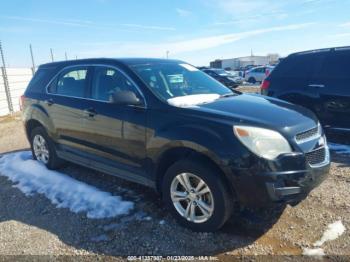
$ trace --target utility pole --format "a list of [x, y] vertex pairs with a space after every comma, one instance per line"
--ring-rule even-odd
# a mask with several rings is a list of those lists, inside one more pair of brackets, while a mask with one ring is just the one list
[[50, 48], [51, 60], [53, 63], [54, 61], [53, 51], [52, 48]]
[[65, 53], [65, 60], [67, 61], [68, 60], [67, 53], [66, 51]]
[[11, 96], [10, 92], [8, 79], [7, 74], [6, 67], [3, 50], [1, 40], [0, 41], [0, 53], [2, 64], [1, 70], [3, 79], [6, 96], [8, 105], [9, 112], [12, 114], [13, 112], [13, 108]]
[[29, 46], [30, 50], [32, 65], [32, 72], [34, 76], [35, 70], [35, 65], [33, 53], [32, 47], [31, 43]]

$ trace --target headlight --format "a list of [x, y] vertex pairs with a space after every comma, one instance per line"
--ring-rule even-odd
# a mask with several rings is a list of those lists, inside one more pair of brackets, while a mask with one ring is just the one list
[[254, 153], [259, 156], [270, 160], [274, 159], [281, 154], [293, 152], [287, 140], [279, 133], [275, 131], [268, 129], [261, 128], [248, 126], [234, 126], [233, 129], [236, 136], [248, 149]]

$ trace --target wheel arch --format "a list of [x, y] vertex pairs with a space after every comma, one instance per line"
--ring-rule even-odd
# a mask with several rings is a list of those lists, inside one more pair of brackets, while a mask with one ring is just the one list
[[235, 191], [224, 171], [221, 167], [218, 161], [209, 155], [203, 152], [200, 152], [192, 148], [186, 147], [175, 147], [169, 149], [162, 153], [158, 160], [158, 164], [155, 170], [156, 188], [157, 191], [161, 196], [162, 192], [162, 184], [164, 176], [169, 167], [174, 164], [174, 163], [183, 159], [191, 159], [192, 161], [196, 161], [210, 165], [213, 169], [217, 171], [218, 176], [223, 180], [224, 184], [228, 186], [229, 192], [233, 195], [235, 195]]
[[24, 124], [26, 133], [28, 139], [30, 139], [30, 135], [33, 129], [39, 126], [43, 127], [46, 131], [48, 134], [52, 134], [54, 130], [54, 127], [52, 121], [47, 113], [43, 108], [38, 105], [33, 105], [30, 107], [32, 107], [30, 116], [26, 119]]

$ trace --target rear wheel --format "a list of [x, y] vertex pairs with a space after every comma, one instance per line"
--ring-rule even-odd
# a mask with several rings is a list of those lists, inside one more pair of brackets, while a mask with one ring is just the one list
[[31, 147], [33, 158], [46, 165], [47, 168], [51, 169], [55, 169], [61, 166], [64, 162], [64, 161], [60, 159], [57, 155], [53, 141], [50, 138], [47, 134], [45, 129], [42, 127], [37, 127], [32, 130], [31, 135]]
[[198, 161], [184, 160], [180, 160], [171, 166], [166, 173], [163, 182], [163, 198], [168, 208], [179, 223], [195, 231], [216, 231], [225, 223], [232, 213], [233, 203], [232, 197], [227, 187], [223, 182], [218, 171], [211, 166]]

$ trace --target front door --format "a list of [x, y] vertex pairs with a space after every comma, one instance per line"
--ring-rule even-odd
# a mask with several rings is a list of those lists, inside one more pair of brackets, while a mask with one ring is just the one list
[[[146, 140], [146, 111], [145, 102], [140, 92], [135, 85], [123, 72], [116, 68], [105, 66], [95, 66], [93, 75], [90, 94], [89, 95], [91, 99], [88, 106], [85, 109], [85, 114], [83, 118], [83, 123], [86, 141], [89, 141], [89, 149], [96, 157], [96, 159], [106, 164], [135, 173], [145, 172]], [[123, 105], [119, 105], [111, 103], [111, 96], [117, 91], [132, 90], [145, 103], [139, 106]]]

